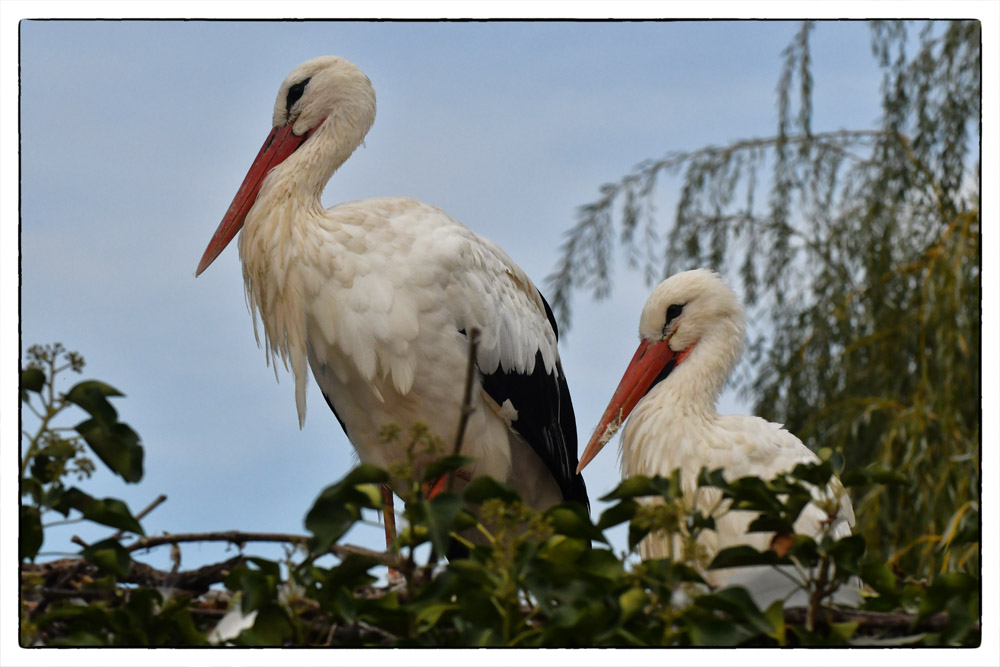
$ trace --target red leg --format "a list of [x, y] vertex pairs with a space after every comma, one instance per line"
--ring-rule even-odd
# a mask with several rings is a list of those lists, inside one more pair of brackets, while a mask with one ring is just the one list
[[[447, 475], [443, 475], [432, 483], [425, 484], [423, 488], [424, 492], [428, 499], [431, 499], [435, 497], [446, 489]], [[455, 472], [456, 476], [464, 480], [469, 481], [471, 476], [465, 471], [460, 469]]]

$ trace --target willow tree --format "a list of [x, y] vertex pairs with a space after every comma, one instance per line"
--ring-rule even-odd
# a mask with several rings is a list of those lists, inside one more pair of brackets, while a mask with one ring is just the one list
[[[946, 569], [978, 569], [980, 411], [981, 407], [979, 145], [981, 36], [978, 21], [910, 23], [871, 22], [872, 52], [882, 70], [881, 117], [877, 127], [823, 131], [812, 128], [812, 77], [809, 38], [815, 24], [805, 22], [785, 50], [778, 88], [778, 124], [776, 134], [647, 160], [616, 182], [602, 185], [600, 199], [579, 208], [577, 223], [566, 233], [558, 266], [548, 280], [555, 311], [567, 328], [574, 289], [589, 290], [596, 299], [609, 295], [613, 257], [621, 250], [649, 281], [695, 265], [715, 268], [740, 287], [754, 320], [770, 323], [754, 332], [738, 385], [754, 401], [756, 414], [782, 422], [813, 448], [830, 447], [851, 467], [881, 463], [908, 478], [903, 486], [872, 486], [855, 499], [857, 530], [866, 537], [870, 554], [921, 576]], [[666, 181], [680, 188], [673, 220], [660, 219], [652, 199]]]

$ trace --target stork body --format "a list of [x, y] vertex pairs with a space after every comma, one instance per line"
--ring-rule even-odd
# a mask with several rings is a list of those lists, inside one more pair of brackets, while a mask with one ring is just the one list
[[[277, 95], [272, 131], [202, 259], [198, 272], [203, 271], [242, 227], [239, 244], [246, 290], [256, 329], [259, 316], [271, 362], [280, 359], [293, 370], [299, 421], [303, 423], [309, 368], [361, 460], [386, 468], [407, 461], [408, 427], [424, 422], [450, 452], [460, 418], [469, 345], [467, 331], [480, 330], [473, 403], [461, 452], [476, 459], [461, 477], [488, 475], [516, 486], [529, 504], [541, 509], [566, 499], [587, 503], [586, 489], [578, 472], [573, 408], [557, 351], [557, 330], [546, 302], [524, 272], [498, 247], [431, 205], [398, 196], [353, 201], [324, 210], [319, 200], [326, 182], [359, 145], [375, 118], [375, 96], [368, 78], [354, 65], [337, 57], [321, 57], [303, 63], [286, 78]], [[382, 429], [390, 424], [403, 429], [401, 438], [385, 443]], [[419, 466], [432, 455], [417, 452]]]
[[[718, 489], [696, 487], [699, 469], [722, 469], [727, 480], [752, 475], [767, 479], [792, 470], [796, 464], [818, 461], [818, 457], [782, 426], [754, 416], [717, 414], [716, 401], [744, 349], [745, 312], [732, 290], [713, 272], [701, 269], [678, 274], [659, 284], [648, 300], [640, 317], [640, 345], [581, 459], [581, 470], [611, 438], [626, 417], [621, 439], [622, 475], [667, 476], [680, 468], [685, 501], [707, 513], [722, 496]], [[834, 478], [825, 489], [814, 489], [815, 501], [804, 508], [794, 527], [797, 533], [819, 537], [829, 516], [819, 505], [828, 500], [839, 502], [839, 511], [829, 529], [833, 538], [849, 536], [854, 520], [853, 508], [839, 481]], [[709, 559], [721, 549], [741, 545], [768, 550], [773, 534], [746, 531], [756, 513], [744, 511], [717, 512], [715, 530], [705, 530], [698, 539]], [[705, 580], [716, 586], [738, 583], [747, 587], [762, 606], [794, 590], [787, 577], [766, 567], [707, 571]], [[678, 553], [679, 537], [651, 534], [639, 545], [643, 558], [659, 558]]]

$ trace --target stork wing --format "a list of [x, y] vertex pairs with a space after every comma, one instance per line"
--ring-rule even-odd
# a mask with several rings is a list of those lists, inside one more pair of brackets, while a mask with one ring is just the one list
[[[544, 463], [557, 483], [565, 500], [580, 502], [589, 508], [589, 500], [582, 475], [575, 473], [578, 462], [575, 416], [569, 391], [561, 364], [557, 359], [553, 367], [546, 371], [542, 353], [539, 349], [535, 354], [534, 367], [530, 373], [503, 370], [503, 363], [492, 373], [482, 373], [482, 387], [497, 404], [503, 406], [507, 400], [517, 412], [510, 425], [532, 448]], [[557, 335], [556, 325], [549, 306], [539, 294], [554, 335]]]
[[[514, 410], [510, 425], [531, 447], [547, 467], [558, 485], [565, 500], [580, 502], [590, 508], [583, 477], [575, 472], [578, 461], [575, 416], [566, 379], [557, 353], [558, 330], [552, 311], [540, 293], [523, 272], [498, 246], [485, 239], [477, 239], [478, 261], [472, 263], [478, 270], [467, 273], [465, 304], [474, 304], [461, 319], [463, 333], [468, 326], [478, 326], [483, 333], [477, 361], [484, 390], [501, 407], [507, 402]], [[488, 284], [478, 283], [485, 275], [490, 279]]]

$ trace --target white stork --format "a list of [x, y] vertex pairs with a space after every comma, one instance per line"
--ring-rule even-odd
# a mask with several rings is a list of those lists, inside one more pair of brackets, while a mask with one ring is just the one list
[[[503, 250], [431, 205], [403, 197], [386, 197], [347, 202], [324, 211], [320, 196], [328, 180], [362, 142], [375, 118], [375, 92], [361, 69], [339, 57], [317, 57], [296, 67], [278, 89], [271, 131], [201, 259], [196, 274], [205, 270], [240, 230], [239, 248], [248, 300], [256, 334], [258, 316], [262, 322], [269, 364], [279, 358], [293, 371], [300, 426], [304, 420], [307, 365], [361, 460], [387, 469], [406, 460], [406, 440], [384, 444], [379, 433], [391, 423], [404, 430], [421, 421], [451, 449], [460, 418], [469, 348], [466, 331], [480, 330], [473, 405], [461, 451], [476, 460], [460, 477], [488, 475], [516, 487], [528, 504], [541, 509], [569, 499], [588, 504], [584, 481], [577, 471], [575, 415], [557, 349], [557, 329], [551, 311], [534, 284]], [[387, 540], [392, 494], [383, 489], [387, 499]]]
[[[722, 497], [719, 489], [696, 489], [697, 474], [702, 467], [723, 469], [726, 480], [751, 475], [767, 479], [792, 470], [796, 464], [818, 461], [818, 457], [790, 432], [759, 417], [717, 414], [715, 402], [744, 350], [745, 311], [734, 293], [716, 273], [702, 268], [674, 275], [656, 287], [643, 308], [639, 326], [640, 344], [581, 458], [578, 471], [588, 464], [628, 418], [621, 439], [622, 475], [667, 476], [680, 468], [684, 499], [692, 506], [707, 511]], [[762, 607], [787, 596], [797, 588], [785, 574], [764, 566], [710, 571], [704, 575], [711, 586], [744, 585]], [[716, 516], [716, 530], [702, 533], [699, 540], [709, 559], [720, 549], [746, 544], [760, 550], [768, 549], [773, 535], [745, 530], [756, 514], [745, 511], [730, 511]], [[838, 479], [834, 478], [825, 490], [815, 490], [816, 500], [837, 499], [840, 509], [829, 531], [834, 539], [849, 535], [854, 522], [853, 506]], [[814, 502], [806, 506], [794, 526], [797, 533], [818, 537], [829, 515]], [[639, 545], [642, 558], [662, 558], [670, 554], [669, 536], [651, 534]], [[839, 602], [856, 603], [858, 592], [849, 590], [835, 599]], [[786, 603], [801, 603], [804, 596], [797, 593]]]

